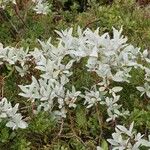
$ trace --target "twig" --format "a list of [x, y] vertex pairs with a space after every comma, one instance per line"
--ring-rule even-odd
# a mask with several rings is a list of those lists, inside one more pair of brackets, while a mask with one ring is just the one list
[[84, 30], [92, 24], [96, 23], [100, 21], [100, 19], [90, 22], [88, 24], [87, 23], [83, 29]]
[[58, 134], [59, 138], [63, 130], [64, 123], [64, 119], [62, 117], [61, 123], [60, 130]]
[[25, 22], [28, 14], [28, 12], [34, 5], [32, 1], [28, 1], [25, 5], [25, 12], [23, 18], [24, 23]]
[[28, 29], [28, 27], [20, 15], [19, 12], [18, 4], [17, 3], [14, 7], [15, 12], [17, 16], [25, 27]]
[[102, 126], [103, 120], [102, 122], [102, 117], [99, 110], [98, 104], [94, 105], [96, 106], [96, 111], [99, 124], [100, 128], [100, 134], [99, 143], [102, 137], [103, 131]]
[[59, 133], [55, 136], [51, 142], [51, 145], [50, 148], [56, 140], [60, 137], [62, 137], [61, 132], [62, 134], [64, 123], [64, 119], [62, 119], [61, 122]]
[[5, 18], [7, 22], [8, 21], [13, 29], [14, 33], [13, 31], [12, 33], [15, 38], [14, 32], [16, 32], [18, 34], [19, 33], [16, 27], [13, 23], [8, 17], [6, 13], [3, 9], [0, 9], [0, 12], [4, 18], [4, 20]]

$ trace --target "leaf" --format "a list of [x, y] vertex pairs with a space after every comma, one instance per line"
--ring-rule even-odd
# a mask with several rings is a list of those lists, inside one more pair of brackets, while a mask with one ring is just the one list
[[7, 116], [7, 114], [2, 112], [0, 115], [0, 118], [6, 118]]
[[71, 60], [71, 62], [70, 60], [66, 66], [66, 68], [67, 70], [71, 68], [74, 62], [74, 60]]
[[89, 56], [92, 57], [94, 57], [98, 58], [98, 50], [96, 46], [95, 46]]
[[106, 140], [103, 139], [102, 142], [101, 146], [103, 150], [108, 150], [108, 142], [107, 144]]
[[21, 120], [18, 125], [18, 127], [24, 129], [28, 127], [28, 125], [25, 121]]
[[150, 98], [150, 91], [147, 91], [146, 93], [149, 98]]
[[119, 86], [115, 86], [117, 87], [113, 87], [112, 90], [113, 91], [116, 93], [121, 91], [123, 88]]
[[132, 122], [130, 126], [129, 131], [132, 132], [134, 126], [134, 122]]
[[14, 130], [16, 128], [16, 124], [14, 122], [10, 121], [5, 125], [8, 127], [12, 128]]
[[150, 141], [149, 141], [142, 139], [141, 138], [141, 143], [142, 145], [150, 148]]
[[148, 56], [148, 50], [147, 49], [143, 51], [143, 56], [146, 57]]
[[57, 70], [53, 72], [53, 78], [57, 78], [60, 72], [60, 70]]
[[145, 90], [143, 87], [139, 86], [135, 88], [141, 92], [144, 92]]
[[117, 124], [117, 128], [124, 133], [128, 132], [128, 131], [124, 126], [118, 125]]

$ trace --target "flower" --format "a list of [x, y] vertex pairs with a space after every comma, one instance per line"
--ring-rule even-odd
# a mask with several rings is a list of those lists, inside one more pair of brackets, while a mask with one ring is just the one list
[[13, 107], [12, 107], [10, 102], [8, 102], [6, 98], [3, 98], [0, 102], [0, 122], [4, 119], [8, 121], [6, 124], [6, 126], [12, 128], [14, 131], [14, 129], [23, 128], [21, 129], [27, 128], [28, 124], [24, 121], [21, 119], [23, 118], [21, 114], [19, 113], [17, 113], [19, 104], [18, 103]]

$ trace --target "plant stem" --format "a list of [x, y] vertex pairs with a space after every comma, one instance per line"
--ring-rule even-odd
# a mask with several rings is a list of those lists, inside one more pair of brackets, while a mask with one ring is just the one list
[[100, 129], [100, 133], [99, 142], [99, 144], [102, 138], [103, 132], [102, 125], [103, 121], [102, 116], [99, 110], [98, 104], [94, 105], [96, 106], [96, 111], [99, 124]]

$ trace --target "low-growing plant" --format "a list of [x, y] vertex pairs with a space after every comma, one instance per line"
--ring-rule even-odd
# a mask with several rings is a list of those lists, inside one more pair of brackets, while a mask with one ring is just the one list
[[[93, 146], [100, 145], [96, 149], [104, 149], [109, 143], [113, 150], [118, 149], [136, 150], [145, 147], [150, 147], [149, 135], [138, 132], [137, 134], [133, 130], [133, 121], [138, 121], [135, 119], [131, 119], [133, 115], [129, 116], [131, 114], [135, 114], [128, 108], [123, 107], [124, 99], [128, 102], [136, 100], [127, 98], [131, 95], [138, 94], [144, 97], [143, 100], [139, 99], [138, 101], [146, 101], [147, 105], [149, 105], [150, 91], [150, 79], [150, 68], [149, 70], [150, 60], [148, 50], [141, 51], [140, 48], [136, 48], [132, 45], [126, 43], [128, 38], [121, 35], [123, 29], [117, 30], [113, 27], [113, 36], [110, 36], [109, 33], [104, 33], [103, 35], [99, 35], [99, 28], [94, 31], [94, 32], [88, 28], [84, 31], [78, 26], [77, 36], [72, 36], [73, 28], [70, 28], [63, 31], [55, 31], [59, 36], [57, 46], [53, 45], [50, 38], [46, 41], [38, 40], [42, 48], [35, 48], [33, 52], [28, 49], [24, 51], [23, 48], [5, 47], [1, 44], [0, 59], [1, 65], [9, 65], [15, 69], [22, 78], [23, 78], [29, 74], [32, 69], [36, 70], [39, 74], [33, 74], [31, 81], [31, 84], [23, 85], [18, 85], [21, 91], [20, 91], [19, 95], [25, 98], [30, 102], [27, 107], [31, 105], [31, 109], [33, 116], [28, 116], [30, 119], [25, 118], [29, 125], [29, 130], [38, 134], [44, 133], [46, 131], [51, 132], [50, 128], [53, 128], [54, 122], [58, 124], [60, 123], [60, 129], [56, 137], [51, 141], [52, 143], [60, 137], [69, 134], [68, 130], [65, 126], [65, 120], [68, 120], [71, 132], [70, 136], [76, 138], [85, 148], [89, 147], [93, 150]], [[17, 113], [18, 107], [18, 103], [13, 108], [6, 98], [3, 98], [1, 102], [1, 121], [14, 130], [20, 128], [27, 128], [27, 123], [22, 118], [21, 114]], [[94, 81], [76, 88], [74, 83], [83, 80], [81, 76], [75, 76], [79, 78], [71, 80], [74, 76], [74, 71], [83, 62], [83, 70], [90, 74]], [[136, 75], [131, 72], [136, 69], [143, 72], [143, 85], [139, 82], [133, 82]], [[97, 138], [95, 143], [92, 139], [85, 142], [78, 135], [86, 134], [88, 130], [93, 138]], [[132, 86], [134, 93], [129, 92], [126, 97], [122, 96], [126, 87], [124, 84]], [[51, 117], [43, 118], [42, 112], [48, 112]], [[120, 124], [130, 125], [129, 130], [123, 125], [117, 125]], [[127, 124], [127, 118], [130, 118], [130, 122]], [[86, 120], [87, 114], [91, 115]], [[147, 123], [144, 128], [149, 128]], [[112, 139], [110, 139], [110, 133], [112, 133]], [[76, 126], [74, 123], [77, 117]], [[48, 138], [48, 134], [45, 138], [46, 138], [43, 142]], [[73, 140], [71, 143], [74, 148]], [[34, 117], [38, 114], [38, 118]], [[51, 124], [51, 119], [54, 120]], [[78, 127], [78, 130], [74, 128]], [[105, 139], [105, 144], [103, 143]]]
[[[17, 1], [0, 1], [0, 22], [0, 41], [4, 44], [0, 44], [0, 149], [11, 149], [30, 150], [28, 149], [61, 150], [79, 149], [88, 150], [94, 149], [101, 150], [146, 150], [150, 148], [150, 100], [150, 77], [149, 28], [150, 24], [149, 15], [149, 7], [145, 8], [139, 7], [134, 0], [113, 0], [113, 2], [105, 0], [87, 1], [77, 1], [67, 0], [29, 1], [15, 0]], [[117, 28], [123, 25], [124, 30], [117, 30]], [[128, 43], [126, 37], [121, 34], [128, 35]], [[53, 38], [48, 38], [50, 34]]]

